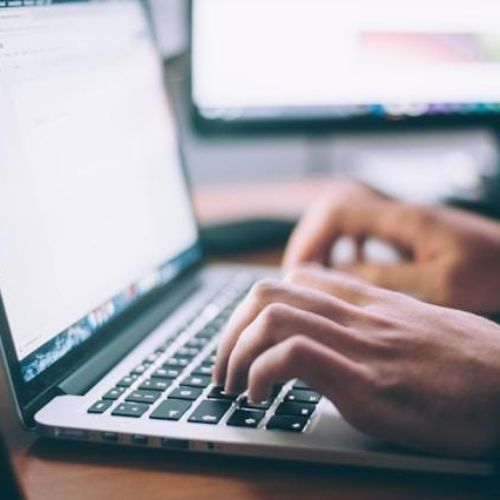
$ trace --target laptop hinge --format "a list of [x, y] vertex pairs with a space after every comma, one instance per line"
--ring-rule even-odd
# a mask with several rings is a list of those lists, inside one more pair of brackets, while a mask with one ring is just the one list
[[57, 388], [65, 394], [78, 395], [83, 395], [91, 388], [118, 363], [141, 341], [162, 322], [200, 286], [201, 282], [198, 272], [196, 275], [178, 285], [132, 322], [125, 327], [122, 332], [60, 383]]

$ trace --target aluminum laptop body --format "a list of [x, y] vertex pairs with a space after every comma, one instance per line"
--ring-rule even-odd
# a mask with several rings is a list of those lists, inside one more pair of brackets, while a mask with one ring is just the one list
[[253, 405], [243, 395], [235, 399], [212, 386], [210, 378], [219, 332], [235, 307], [258, 278], [279, 274], [273, 269], [205, 265], [176, 141], [175, 122], [164, 88], [162, 67], [149, 26], [147, 8], [137, 0], [104, 2], [0, 2], [0, 330], [6, 371], [22, 424], [36, 432], [52, 438], [185, 451], [311, 461], [337, 464], [469, 474], [492, 474], [492, 463], [428, 456], [390, 446], [361, 434], [345, 422], [331, 403], [298, 380], [277, 387], [269, 401]]

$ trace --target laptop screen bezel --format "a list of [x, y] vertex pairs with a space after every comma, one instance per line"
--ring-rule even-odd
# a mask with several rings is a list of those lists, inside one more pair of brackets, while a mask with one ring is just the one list
[[[0, 345], [6, 369], [7, 380], [11, 387], [12, 392], [19, 415], [25, 427], [33, 427], [33, 417], [36, 412], [57, 393], [57, 386], [77, 368], [90, 359], [92, 355], [117, 338], [132, 318], [137, 316], [144, 312], [161, 297], [165, 296], [179, 280], [198, 269], [205, 262], [200, 237], [199, 228], [196, 224], [196, 242], [184, 252], [191, 252], [194, 257], [190, 263], [173, 279], [159, 288], [153, 290], [146, 294], [130, 307], [95, 334], [80, 345], [69, 352], [31, 381], [26, 382], [22, 376], [21, 363], [18, 359], [5, 308], [0, 288]], [[191, 186], [181, 145], [181, 140], [178, 135], [177, 142], [178, 154], [186, 189], [191, 200]], [[144, 0], [129, 0], [135, 1], [141, 5], [147, 19], [152, 39], [156, 42], [149, 4]], [[164, 78], [165, 98], [170, 99], [166, 78]], [[99, 0], [77, 0], [76, 3], [99, 3]], [[197, 222], [192, 203], [191, 213], [193, 221]], [[58, 5], [54, 3], [40, 6], [44, 8]], [[161, 64], [161, 56], [158, 50], [159, 63]], [[25, 8], [37, 8], [35, 5]], [[75, 4], [75, 0], [70, 1]]]

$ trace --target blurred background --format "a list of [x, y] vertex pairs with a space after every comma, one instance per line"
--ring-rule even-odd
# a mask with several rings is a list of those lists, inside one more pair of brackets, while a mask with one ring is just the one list
[[[394, 196], [410, 200], [428, 202], [448, 201], [496, 216], [499, 210], [497, 123], [500, 112], [500, 11], [494, 0], [423, 0], [411, 8], [407, 3], [386, 0], [345, 2], [340, 0], [193, 0], [191, 9], [189, 0], [151, 0], [155, 23], [186, 148], [187, 163], [194, 188], [214, 197], [226, 186], [255, 186], [254, 197], [262, 185], [293, 186], [309, 184], [310, 190], [301, 190], [288, 213], [296, 215], [327, 179], [339, 173], [357, 177]], [[360, 30], [365, 68], [372, 73], [358, 73], [342, 68], [352, 68], [345, 26]], [[266, 199], [260, 216], [280, 215], [275, 199], [266, 213]]]

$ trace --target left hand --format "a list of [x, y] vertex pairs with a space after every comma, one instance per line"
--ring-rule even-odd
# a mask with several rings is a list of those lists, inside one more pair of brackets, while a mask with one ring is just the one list
[[214, 377], [216, 384], [224, 385], [228, 392], [238, 393], [248, 388], [250, 398], [255, 401], [265, 400], [273, 384], [299, 378], [331, 400], [346, 420], [361, 431], [392, 442], [422, 450], [462, 456], [477, 456], [497, 449], [500, 441], [500, 326], [471, 314], [428, 304], [398, 293], [377, 288], [356, 278], [336, 272], [317, 269], [304, 269], [291, 272], [284, 282], [264, 281], [256, 285], [232, 317], [219, 348]]
[[[445, 207], [410, 204], [391, 199], [366, 186], [350, 181], [335, 181], [305, 213], [292, 236], [286, 252], [285, 265], [290, 268], [309, 262], [316, 262], [327, 266], [333, 243], [344, 235], [356, 242], [357, 258], [355, 262], [341, 269], [381, 287], [410, 294], [426, 302], [481, 314], [497, 314], [500, 309], [500, 223], [460, 210]], [[364, 242], [373, 237], [393, 245], [404, 257], [401, 262], [391, 265], [384, 265], [364, 260]]]

